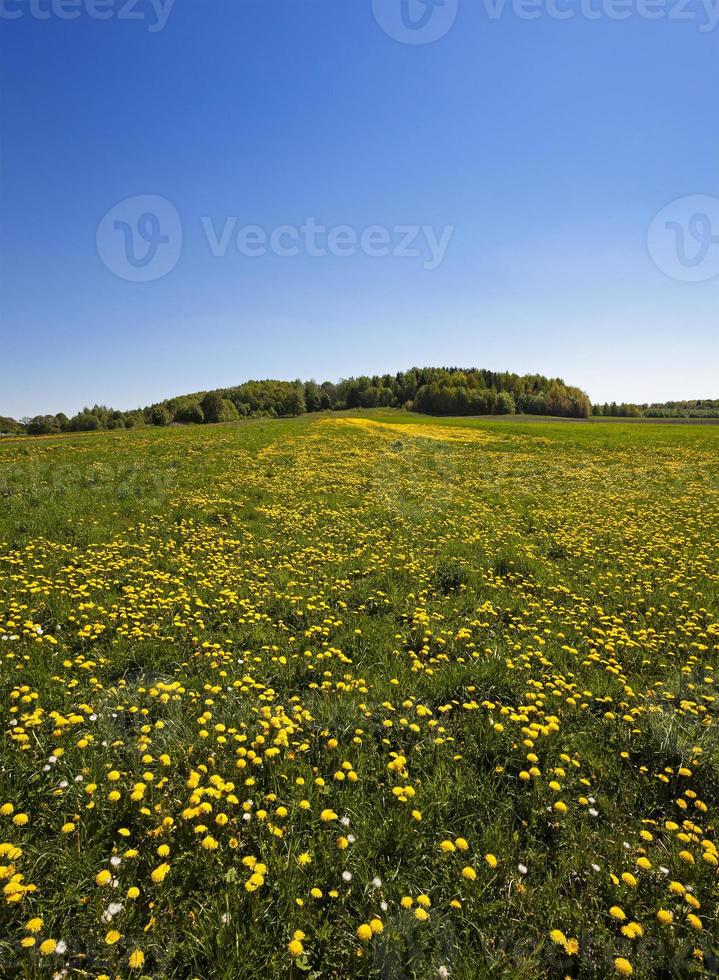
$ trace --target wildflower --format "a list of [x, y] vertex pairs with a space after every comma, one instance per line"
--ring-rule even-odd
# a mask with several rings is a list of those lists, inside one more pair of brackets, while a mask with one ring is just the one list
[[371, 926], [368, 924], [362, 924], [356, 929], [356, 934], [358, 939], [363, 942], [367, 942], [372, 939], [373, 933]]
[[471, 866], [467, 866], [462, 869], [462, 876], [466, 879], [470, 881], [476, 880], [477, 875], [475, 870]]
[[292, 939], [288, 944], [288, 950], [290, 954], [293, 958], [297, 958], [301, 956], [304, 952], [304, 948], [302, 942], [297, 939]]
[[498, 861], [495, 855], [489, 853], [485, 855], [485, 860], [489, 867], [493, 869], [497, 868]]
[[105, 943], [108, 945], [113, 945], [117, 943], [121, 937], [120, 931], [115, 930], [111, 930], [106, 933], [105, 939]]
[[625, 957], [615, 957], [614, 964], [616, 972], [622, 976], [629, 976], [634, 972], [631, 964]]
[[145, 959], [144, 953], [140, 949], [135, 949], [130, 955], [128, 963], [131, 969], [140, 969], [144, 965]]
[[170, 871], [170, 864], [163, 862], [151, 872], [151, 878], [154, 883], [159, 884], [163, 882]]

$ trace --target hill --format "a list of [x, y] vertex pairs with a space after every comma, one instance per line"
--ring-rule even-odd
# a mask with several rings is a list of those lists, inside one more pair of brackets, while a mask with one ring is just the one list
[[125, 413], [99, 404], [85, 409], [70, 419], [63, 414], [40, 416], [18, 423], [11, 419], [5, 419], [8, 432], [24, 430], [30, 435], [50, 434], [54, 432], [128, 428], [143, 424], [161, 425], [227, 421], [242, 417], [289, 417], [331, 409], [388, 407], [437, 415], [506, 415], [520, 413], [535, 415], [584, 418], [591, 413], [591, 403], [584, 392], [558, 378], [550, 379], [538, 374], [527, 375], [478, 369], [423, 367], [393, 374], [353, 377], [337, 382], [251, 380], [234, 387], [184, 394]]
[[526, 415], [565, 418], [610, 417], [616, 418], [697, 419], [719, 418], [719, 399], [701, 399], [645, 404], [611, 402], [592, 405], [586, 393], [558, 378], [459, 367], [415, 368], [394, 374], [352, 377], [338, 382], [251, 380], [232, 387], [183, 394], [130, 411], [119, 411], [103, 405], [88, 406], [71, 418], [62, 413], [18, 421], [0, 416], [0, 434], [42, 435], [63, 432], [107, 430], [145, 425], [194, 424], [221, 422], [246, 417], [292, 417], [321, 411], [360, 408], [397, 408], [438, 416]]

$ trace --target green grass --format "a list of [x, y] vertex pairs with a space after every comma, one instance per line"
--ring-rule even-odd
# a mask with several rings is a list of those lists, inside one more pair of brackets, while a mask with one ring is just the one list
[[[612, 975], [623, 956], [638, 977], [705, 976], [717, 968], [716, 810], [719, 788], [715, 669], [719, 647], [719, 428], [691, 425], [430, 418], [384, 410], [285, 420], [0, 441], [0, 701], [5, 731], [0, 758], [0, 840], [12, 846], [0, 860], [5, 897], [0, 913], [0, 976], [40, 978], [67, 968], [73, 976], [238, 977], [436, 977], [600, 977]], [[374, 919], [383, 926], [368, 942], [356, 930]], [[248, 892], [252, 858], [267, 868]], [[414, 917], [421, 894], [431, 899], [426, 921]], [[296, 929], [305, 933], [298, 957], [287, 949]], [[444, 854], [439, 845], [459, 838], [470, 846]], [[171, 869], [162, 883], [150, 875], [165, 860]], [[117, 886], [95, 884], [100, 871], [109, 869]], [[638, 922], [643, 934], [630, 939], [621, 928]], [[134, 949], [143, 953], [144, 966], [129, 966]], [[659, 909], [673, 913], [670, 925], [657, 922]], [[42, 941], [65, 944], [40, 956]], [[33, 917], [43, 918], [36, 934], [25, 928]]]

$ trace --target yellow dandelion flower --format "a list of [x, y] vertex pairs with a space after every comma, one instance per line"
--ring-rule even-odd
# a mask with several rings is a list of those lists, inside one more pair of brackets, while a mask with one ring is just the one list
[[163, 862], [151, 872], [151, 878], [154, 883], [158, 884], [164, 881], [170, 871], [170, 864]]
[[140, 949], [135, 949], [130, 955], [128, 962], [130, 969], [139, 969], [144, 965], [145, 959], [144, 953]]

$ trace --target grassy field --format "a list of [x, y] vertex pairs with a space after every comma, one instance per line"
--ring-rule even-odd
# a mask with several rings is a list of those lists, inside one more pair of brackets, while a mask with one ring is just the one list
[[384, 412], [5, 441], [0, 446], [0, 709], [4, 715], [0, 783], [0, 976], [204, 978], [329, 977], [425, 978], [656, 977], [715, 976], [719, 966], [717, 804], [719, 796], [716, 683], [719, 646], [719, 429], [711, 426], [450, 420]]

